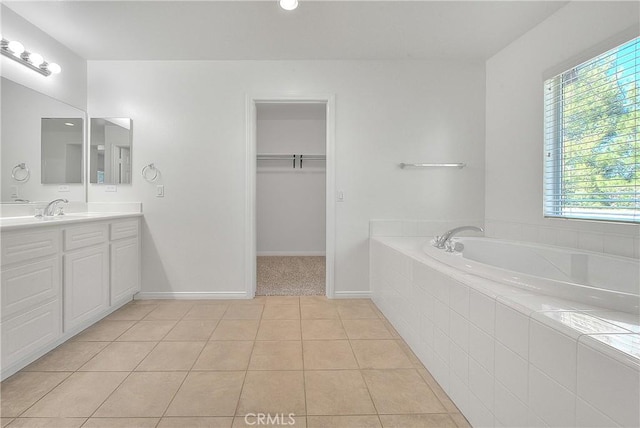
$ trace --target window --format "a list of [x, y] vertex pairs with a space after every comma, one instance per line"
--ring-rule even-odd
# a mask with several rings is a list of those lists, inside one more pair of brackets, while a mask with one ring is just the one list
[[544, 85], [545, 94], [544, 115], [545, 157], [544, 189], [545, 193], [544, 212], [546, 217], [558, 217], [633, 222], [640, 222], [640, 109], [639, 105], [640, 49], [640, 38], [636, 38], [546, 81]]

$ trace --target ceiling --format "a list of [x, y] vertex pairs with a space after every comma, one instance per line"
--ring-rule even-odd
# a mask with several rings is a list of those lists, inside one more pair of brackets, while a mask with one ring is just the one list
[[288, 12], [280, 9], [276, 1], [20, 1], [3, 1], [3, 3], [87, 60], [246, 60], [417, 59], [485, 60], [568, 3], [563, 1], [319, 1], [301, 0], [298, 10]]

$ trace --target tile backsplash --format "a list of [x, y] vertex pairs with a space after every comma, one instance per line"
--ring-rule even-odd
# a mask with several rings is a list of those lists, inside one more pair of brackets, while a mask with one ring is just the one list
[[[419, 220], [370, 220], [370, 237], [377, 237], [408, 236], [429, 237], [433, 237], [439, 235], [452, 228], [464, 225], [471, 225], [479, 227], [483, 227], [484, 223], [483, 219], [464, 219], [460, 220], [435, 221]], [[460, 234], [464, 236], [469, 236], [478, 235], [471, 232], [466, 235], [464, 233]]]
[[489, 237], [554, 245], [628, 257], [640, 258], [640, 225], [597, 223], [592, 222], [588, 223], [588, 231], [585, 222], [574, 222], [566, 220], [550, 221], [550, 225], [540, 225], [485, 219], [485, 235]]
[[[485, 236], [495, 238], [555, 245], [627, 257], [640, 258], [640, 225], [611, 223], [600, 223], [563, 220], [549, 220], [549, 224], [541, 225], [490, 219], [464, 219], [460, 220], [433, 221], [427, 220], [370, 220], [370, 237], [410, 236], [431, 237], [441, 234], [449, 229], [463, 225], [472, 225], [485, 228]], [[464, 232], [461, 236], [478, 236], [473, 232]]]

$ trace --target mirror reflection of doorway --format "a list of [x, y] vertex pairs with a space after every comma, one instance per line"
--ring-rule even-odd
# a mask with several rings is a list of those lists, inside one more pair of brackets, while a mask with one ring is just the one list
[[326, 295], [326, 103], [290, 102], [262, 102], [256, 104], [257, 115], [256, 120], [257, 165], [256, 176], [256, 235], [257, 241], [256, 280], [256, 295]]
[[128, 118], [91, 118], [89, 163], [90, 167], [89, 175], [91, 183], [118, 185], [123, 184], [131, 184], [132, 176], [131, 168], [132, 144], [132, 120]]
[[117, 177], [117, 184], [131, 183], [131, 162], [130, 147], [118, 146], [114, 146], [114, 158], [116, 163], [114, 176]]

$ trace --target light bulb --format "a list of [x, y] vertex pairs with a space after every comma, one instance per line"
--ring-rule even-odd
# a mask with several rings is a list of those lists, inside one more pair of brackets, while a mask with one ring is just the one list
[[298, 0], [280, 0], [279, 3], [281, 8], [285, 10], [290, 11], [296, 9], [298, 6]]
[[19, 56], [25, 51], [24, 47], [20, 42], [16, 41], [10, 41], [8, 45], [9, 50], [11, 50], [14, 55]]
[[61, 72], [61, 68], [58, 64], [54, 63], [50, 63], [47, 65], [47, 69], [53, 74], [58, 74]]
[[38, 67], [44, 62], [44, 58], [40, 54], [36, 53], [29, 53], [28, 58], [29, 61], [33, 66]]

